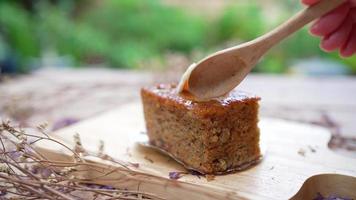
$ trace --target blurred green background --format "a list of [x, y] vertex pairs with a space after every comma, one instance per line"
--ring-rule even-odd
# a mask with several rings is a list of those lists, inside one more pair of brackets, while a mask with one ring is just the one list
[[[29, 72], [34, 69], [48, 65], [55, 65], [61, 67], [81, 67], [97, 65], [115, 68], [130, 68], [137, 69], [164, 68], [167, 61], [166, 54], [175, 53], [185, 56], [189, 60], [196, 62], [209, 53], [250, 40], [266, 32], [280, 23], [302, 8], [298, 0], [277, 0], [261, 1], [257, 0], [243, 1], [222, 1], [224, 5], [217, 9], [212, 6], [209, 11], [198, 2], [189, 7], [167, 0], [107, 0], [103, 1], [95, 0], [0, 0], [0, 64], [2, 72], [17, 73]], [[309, 35], [306, 27], [280, 44], [264, 57], [255, 69], [255, 72], [268, 73], [344, 74], [356, 74], [356, 56], [346, 59], [339, 58], [338, 53], [324, 53], [319, 48], [319, 39]]]

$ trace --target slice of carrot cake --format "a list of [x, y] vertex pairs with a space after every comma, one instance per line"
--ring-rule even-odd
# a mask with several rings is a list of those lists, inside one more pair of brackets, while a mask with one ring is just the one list
[[178, 94], [174, 84], [160, 84], [153, 87], [142, 88], [141, 92], [147, 131], [150, 144], [155, 146], [169, 153], [176, 159], [183, 163], [187, 167], [206, 174], [213, 174], [224, 173], [238, 169], [244, 168], [260, 159], [259, 136], [258, 119], [259, 97], [243, 92], [234, 90], [224, 97], [222, 97], [205, 102], [194, 101], [191, 95], [185, 92]]

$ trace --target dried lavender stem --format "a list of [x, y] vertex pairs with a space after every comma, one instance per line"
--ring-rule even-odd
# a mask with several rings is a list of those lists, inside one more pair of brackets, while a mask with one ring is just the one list
[[[101, 141], [98, 153], [88, 152], [81, 146], [79, 135], [77, 135], [77, 144], [79, 148], [73, 150], [64, 144], [50, 137], [45, 131], [43, 125], [38, 128], [40, 135], [29, 134], [22, 130], [17, 129], [11, 126], [9, 122], [2, 122], [0, 125], [0, 163], [4, 163], [0, 172], [0, 196], [10, 194], [22, 199], [61, 199], [68, 200], [81, 199], [74, 192], [78, 191], [92, 195], [94, 199], [105, 197], [105, 199], [124, 199], [128, 200], [149, 199], [163, 199], [153, 194], [137, 191], [117, 189], [111, 189], [93, 188], [80, 184], [94, 179], [76, 178], [71, 173], [79, 173], [83, 171], [95, 171], [99, 174], [97, 178], [104, 177], [120, 169], [124, 173], [134, 174], [132, 170], [123, 162], [114, 159], [104, 153], [104, 145]], [[60, 145], [72, 153], [73, 162], [67, 161], [50, 161], [37, 149], [32, 146], [42, 140], [55, 143]], [[91, 156], [118, 164], [123, 167], [111, 168], [106, 168], [102, 165], [94, 162], [84, 160], [77, 150]], [[6, 151], [7, 145], [12, 148], [16, 148], [17, 150]], [[83, 166], [83, 169], [77, 168]], [[27, 141], [34, 139], [33, 141]]]
[[48, 187], [49, 186], [44, 185], [43, 188], [53, 193], [54, 194], [56, 194], [58, 196], [64, 198], [62, 199], [72, 200], [76, 200], [76, 199], [61, 193], [56, 190], [53, 189]]

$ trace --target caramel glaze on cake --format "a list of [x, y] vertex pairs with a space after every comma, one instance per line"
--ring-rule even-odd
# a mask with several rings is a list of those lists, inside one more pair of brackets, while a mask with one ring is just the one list
[[147, 131], [150, 144], [155, 146], [167, 152], [177, 160], [181, 162], [188, 168], [207, 174], [217, 174], [242, 169], [260, 159], [259, 136], [259, 129], [257, 125], [258, 119], [258, 105], [259, 97], [235, 90], [223, 97], [205, 102], [196, 102], [188, 93], [177, 94], [175, 84], [161, 84], [153, 87], [143, 88], [141, 92]]

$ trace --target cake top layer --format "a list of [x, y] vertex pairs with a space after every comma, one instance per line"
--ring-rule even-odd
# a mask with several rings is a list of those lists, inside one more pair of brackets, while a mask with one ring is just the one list
[[193, 107], [197, 105], [201, 105], [202, 106], [207, 105], [214, 106], [212, 105], [219, 106], [228, 106], [235, 103], [239, 103], [254, 100], [252, 101], [260, 100], [260, 97], [244, 92], [236, 90], [234, 90], [223, 96], [218, 98], [211, 99], [211, 100], [206, 102], [202, 102], [196, 101], [192, 95], [186, 92], [185, 92], [178, 94], [177, 90], [177, 86], [174, 84], [158, 84], [158, 85], [150, 87], [145, 88], [143, 89], [165, 99], [168, 99], [173, 101], [179, 104], [181, 104], [189, 108], [189, 107]]

